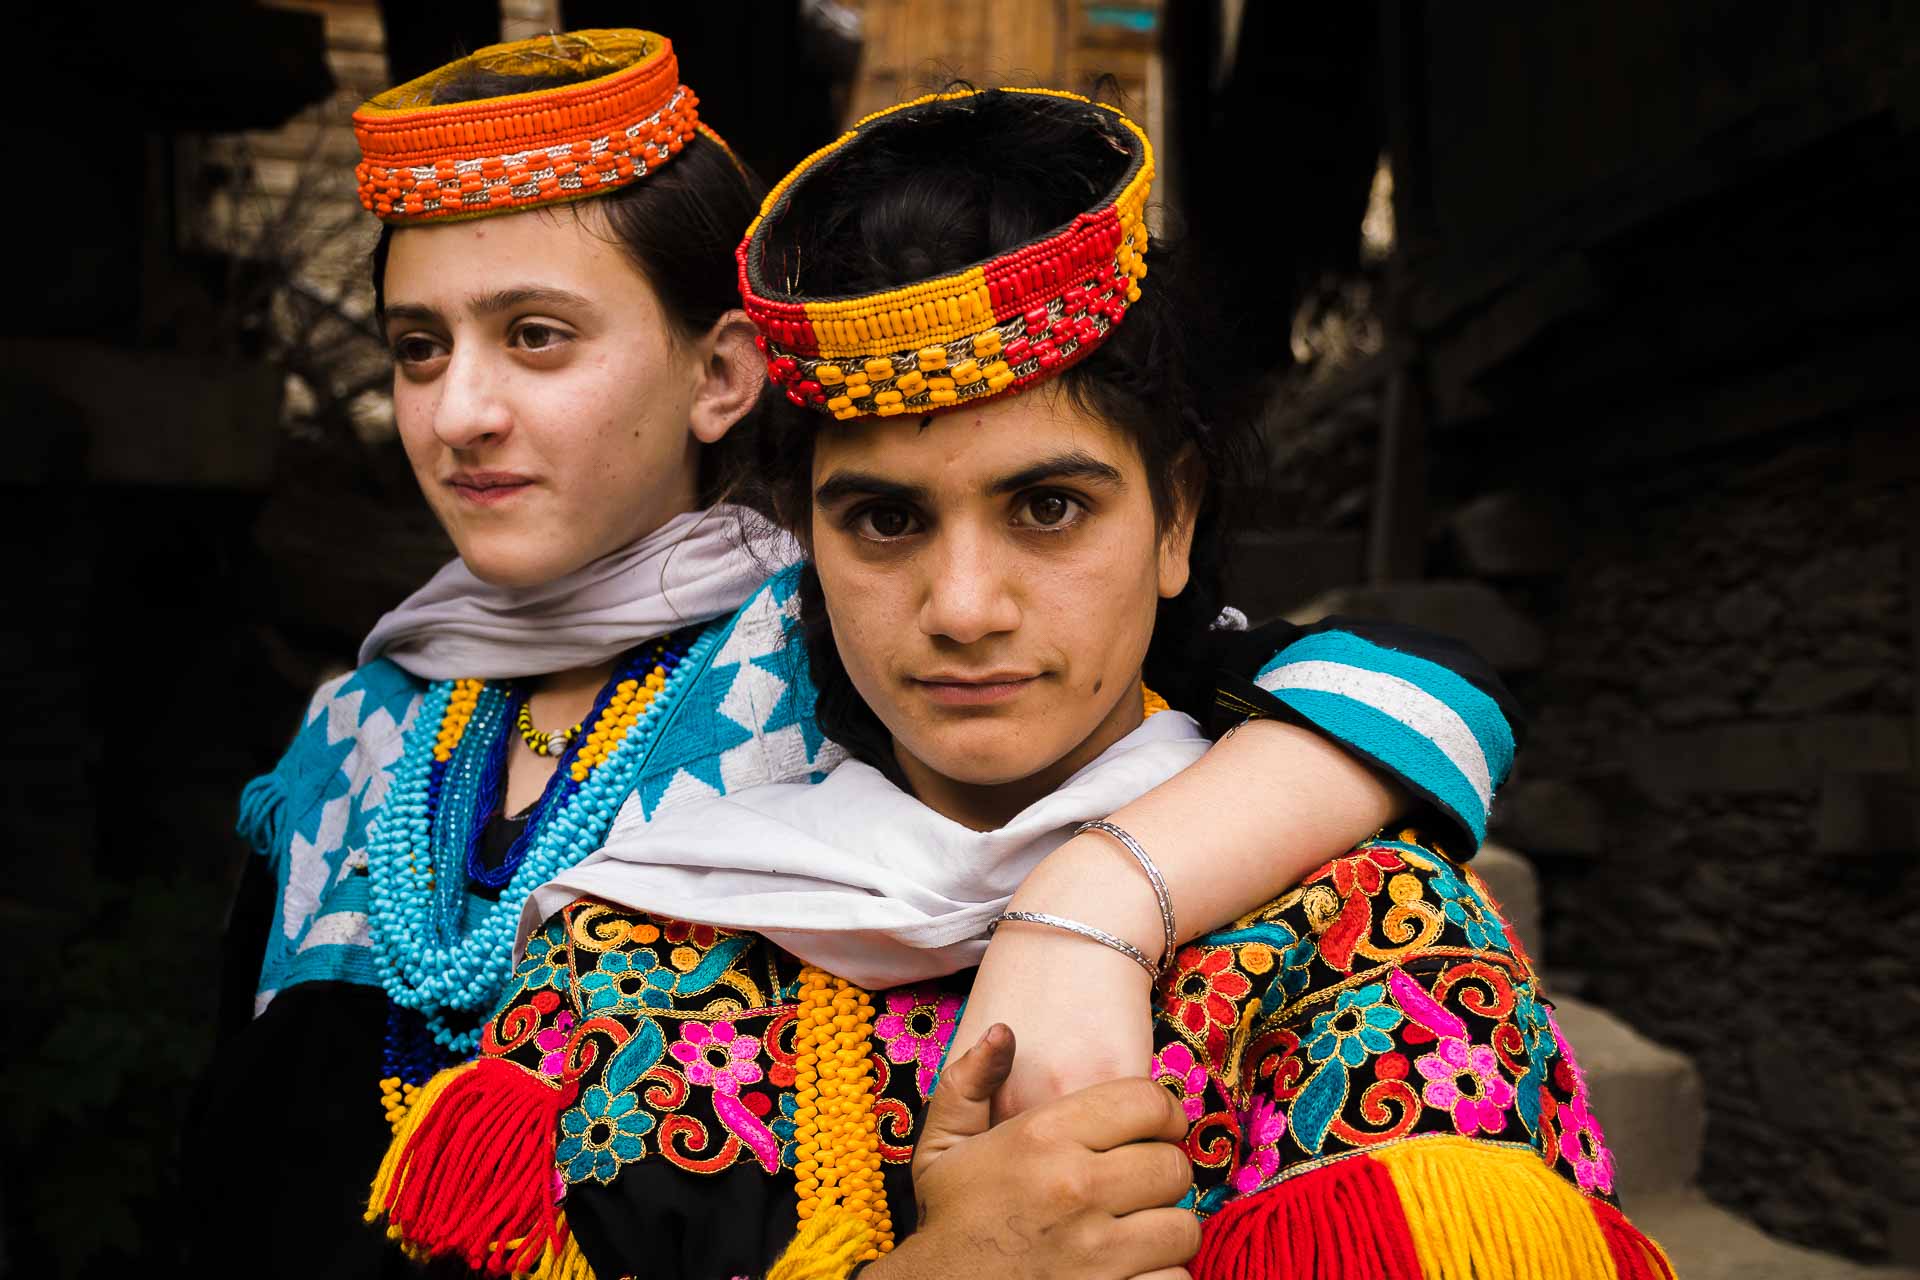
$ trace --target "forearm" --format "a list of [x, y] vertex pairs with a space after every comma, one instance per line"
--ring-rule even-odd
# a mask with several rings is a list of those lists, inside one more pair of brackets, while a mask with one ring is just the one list
[[[1253, 720], [1213, 747], [1200, 761], [1108, 817], [1142, 843], [1163, 876], [1174, 905], [1180, 942], [1208, 932], [1274, 898], [1317, 867], [1376, 831], [1406, 809], [1405, 794], [1337, 745], [1310, 730], [1275, 720]], [[1107, 928], [1158, 956], [1162, 933], [1155, 899], [1141, 870], [1128, 852], [1107, 836], [1090, 832], [1069, 841], [1037, 867], [1014, 897], [1015, 908], [1052, 911]]]

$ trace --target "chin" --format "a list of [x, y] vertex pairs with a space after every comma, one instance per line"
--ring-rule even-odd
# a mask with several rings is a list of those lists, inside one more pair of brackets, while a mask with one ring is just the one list
[[921, 735], [922, 741], [906, 740], [905, 745], [920, 762], [954, 782], [974, 786], [994, 786], [1016, 782], [1047, 769], [1069, 751], [1071, 744], [1052, 744], [1046, 735], [1019, 721], [1000, 722], [983, 720], [974, 723], [949, 725]]
[[509, 545], [508, 540], [483, 538], [456, 545], [461, 558], [470, 572], [488, 585], [505, 588], [530, 588], [552, 581], [580, 567], [580, 563], [545, 554], [522, 545]]

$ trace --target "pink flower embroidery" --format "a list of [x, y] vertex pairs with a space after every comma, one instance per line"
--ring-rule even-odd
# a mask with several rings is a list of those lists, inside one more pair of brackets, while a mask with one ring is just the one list
[[1494, 1135], [1506, 1126], [1505, 1110], [1517, 1097], [1513, 1085], [1502, 1076], [1494, 1050], [1487, 1045], [1472, 1045], [1460, 1038], [1441, 1039], [1434, 1053], [1416, 1059], [1415, 1067], [1427, 1082], [1421, 1095], [1427, 1104], [1451, 1112], [1456, 1132], [1469, 1138], [1481, 1130]]
[[1574, 1083], [1571, 1099], [1558, 1107], [1561, 1152], [1571, 1165], [1579, 1188], [1610, 1195], [1614, 1185], [1615, 1163], [1597, 1118], [1593, 1113], [1586, 1078], [1555, 1020], [1549, 1015], [1558, 1053]]
[[1155, 1081], [1177, 1092], [1189, 1122], [1198, 1121], [1205, 1109], [1203, 1096], [1207, 1081], [1206, 1070], [1185, 1043], [1174, 1042], [1166, 1046], [1153, 1060], [1150, 1073]]
[[692, 1022], [685, 1025], [681, 1039], [668, 1048], [671, 1056], [684, 1065], [686, 1077], [691, 1083], [712, 1088], [718, 1095], [737, 1096], [740, 1087], [761, 1081], [762, 1072], [756, 1060], [761, 1047], [758, 1037], [738, 1033], [730, 1021], [720, 1021], [710, 1024]]
[[884, 1045], [887, 1059], [896, 1064], [917, 1063], [916, 1083], [923, 1098], [932, 1091], [942, 1057], [955, 1031], [962, 999], [956, 994], [936, 992], [928, 987], [887, 993], [885, 997], [886, 1012], [875, 1019], [874, 1030]]
[[562, 1010], [552, 1025], [538, 1033], [535, 1038], [535, 1044], [543, 1053], [539, 1070], [544, 1074], [557, 1077], [563, 1073], [566, 1056], [566, 1049], [574, 1022], [573, 1013], [569, 1010]]
[[1278, 1144], [1286, 1128], [1285, 1116], [1272, 1101], [1260, 1097], [1241, 1117], [1247, 1157], [1232, 1177], [1232, 1185], [1243, 1194], [1253, 1194], [1277, 1173], [1280, 1161]]

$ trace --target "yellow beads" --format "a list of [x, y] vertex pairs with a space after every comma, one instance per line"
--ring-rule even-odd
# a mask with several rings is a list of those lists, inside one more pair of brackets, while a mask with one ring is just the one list
[[434, 755], [435, 761], [444, 763], [450, 759], [474, 713], [484, 682], [476, 679], [456, 679], [435, 745]]
[[399, 1077], [388, 1077], [380, 1081], [383, 1108], [386, 1119], [393, 1130], [398, 1130], [417, 1101], [421, 1091], [420, 1086], [404, 1083]]
[[570, 774], [575, 781], [584, 781], [595, 767], [604, 762], [625, 736], [644, 716], [653, 699], [665, 685], [667, 672], [664, 667], [657, 664], [643, 681], [628, 679], [619, 685], [571, 765]]
[[865, 361], [863, 367], [864, 371], [869, 379], [884, 379], [892, 377], [894, 372], [892, 360], [882, 357], [874, 357]]
[[917, 361], [920, 372], [932, 372], [946, 367], [948, 360], [948, 352], [944, 346], [931, 346], [921, 349], [917, 354]]
[[866, 992], [811, 965], [802, 970], [796, 1016], [795, 1060], [798, 1217], [802, 1225], [835, 1204], [858, 1221], [872, 1238], [859, 1261], [872, 1261], [893, 1249], [893, 1233], [883, 1180], [877, 1117], [874, 1112], [872, 1068], [874, 1007]]

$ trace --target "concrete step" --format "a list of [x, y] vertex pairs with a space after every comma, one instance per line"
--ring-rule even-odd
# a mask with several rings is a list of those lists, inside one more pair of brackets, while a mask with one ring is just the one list
[[1616, 1016], [1572, 996], [1553, 999], [1555, 1017], [1586, 1077], [1595, 1111], [1616, 1161], [1616, 1191], [1629, 1205], [1680, 1192], [1692, 1186], [1699, 1170], [1705, 1126], [1705, 1106], [1700, 1076], [1688, 1056], [1644, 1037]]
[[1712, 1203], [1696, 1188], [1622, 1202], [1632, 1222], [1666, 1250], [1680, 1280], [1920, 1280], [1920, 1271], [1903, 1268], [1865, 1266], [1778, 1240], [1737, 1215]]
[[1546, 963], [1538, 881], [1532, 863], [1523, 855], [1504, 845], [1487, 841], [1468, 865], [1485, 883], [1532, 961], [1536, 971], [1544, 973]]

